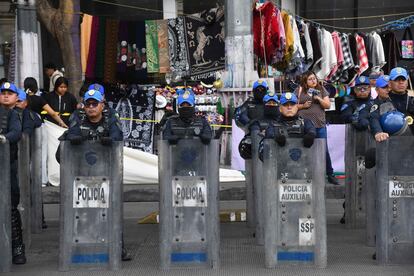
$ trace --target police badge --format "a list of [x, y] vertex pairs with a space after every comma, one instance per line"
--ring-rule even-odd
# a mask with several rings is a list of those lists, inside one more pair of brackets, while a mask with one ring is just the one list
[[289, 157], [294, 161], [298, 161], [301, 157], [301, 153], [302, 153], [300, 149], [298, 148], [291, 148], [293, 149], [289, 149]]

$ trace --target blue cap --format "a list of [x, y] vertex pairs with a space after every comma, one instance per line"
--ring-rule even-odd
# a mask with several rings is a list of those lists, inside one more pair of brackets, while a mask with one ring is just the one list
[[383, 75], [381, 76], [377, 79], [375, 85], [377, 86], [375, 87], [384, 88], [387, 86], [388, 86], [388, 81], [389, 83], [390, 77], [387, 75]]
[[269, 87], [266, 81], [264, 80], [260, 80], [260, 79], [256, 81], [255, 81], [253, 85], [253, 89], [256, 89], [257, 87], [262, 86], [267, 89], [269, 89]]
[[3, 83], [0, 89], [0, 91], [10, 91], [15, 93], [18, 94], [17, 88], [14, 84], [9, 82], [4, 82], [6, 83]]
[[355, 86], [362, 85], [368, 85], [370, 84], [369, 79], [368, 77], [364, 76], [360, 76], [356, 79]]
[[23, 89], [18, 88], [17, 90], [18, 92], [18, 100], [23, 101], [25, 101], [27, 99], [27, 95]]
[[91, 84], [88, 88], [88, 92], [90, 90], [96, 90], [100, 92], [103, 97], [105, 93], [104, 87], [101, 85], [97, 83], [93, 83], [95, 84]]
[[280, 99], [280, 104], [284, 105], [285, 104], [289, 102], [296, 104], [298, 103], [298, 99], [297, 99], [296, 95], [290, 92], [286, 92], [288, 93], [283, 93]]
[[195, 104], [195, 97], [193, 93], [188, 90], [187, 90], [184, 92], [179, 94], [177, 100], [178, 107], [179, 106], [185, 102], [186, 102], [192, 106], [196, 105]]
[[88, 90], [85, 94], [84, 98], [84, 102], [85, 102], [90, 99], [93, 99], [99, 102], [101, 102], [103, 101], [103, 97], [100, 91], [91, 89], [93, 90]]
[[265, 104], [270, 101], [272, 100], [276, 102], [277, 104], [279, 101], [279, 100], [276, 94], [272, 93], [273, 94], [268, 93], [270, 94], [266, 94], [263, 99], [263, 101]]
[[390, 80], [394, 80], [393, 81], [399, 77], [405, 77], [403, 78], [408, 79], [408, 74], [406, 70], [404, 68], [400, 67], [397, 67], [392, 69], [389, 76], [390, 76]]

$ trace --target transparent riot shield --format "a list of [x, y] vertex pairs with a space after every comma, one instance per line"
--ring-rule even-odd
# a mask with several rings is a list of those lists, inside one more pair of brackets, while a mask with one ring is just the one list
[[290, 137], [284, 147], [278, 146], [274, 140], [268, 139], [264, 140], [264, 162], [263, 166], [264, 190], [264, 227], [265, 267], [273, 268], [280, 264], [289, 265], [308, 265], [323, 268], [327, 265], [325, 193], [325, 140], [316, 138], [312, 148], [304, 148], [302, 139]]
[[166, 269], [174, 267], [200, 266], [216, 269], [219, 265], [219, 201], [218, 197], [219, 179], [218, 140], [212, 140], [209, 145], [204, 145], [198, 139], [180, 139], [177, 145], [169, 145], [168, 141], [160, 140], [159, 145], [160, 152], [159, 159], [160, 208], [160, 258], [161, 268]]
[[41, 165], [42, 153], [42, 128], [36, 128], [30, 138], [30, 180], [31, 212], [31, 233], [40, 233], [42, 229], [42, 169]]
[[366, 143], [367, 135], [369, 135], [368, 131], [357, 131], [352, 125], [348, 124], [346, 126], [345, 149], [345, 173], [346, 177], [345, 182], [345, 224], [347, 228], [352, 229], [365, 227], [366, 219], [365, 220], [366, 212], [366, 206], [364, 181], [365, 171], [364, 156], [366, 149]]
[[392, 136], [386, 141], [377, 144], [376, 157], [377, 197], [377, 216], [378, 220], [376, 240], [376, 253], [377, 263], [382, 265], [391, 264], [414, 264], [414, 161], [414, 137], [410, 136]]
[[121, 268], [122, 234], [122, 193], [123, 171], [123, 142], [115, 142], [110, 146], [103, 146], [99, 142], [85, 141], [80, 145], [72, 146], [68, 140], [60, 143], [61, 150], [60, 155], [60, 237], [59, 270], [64, 271], [82, 269], [100, 269], [117, 270]]
[[263, 197], [263, 169], [261, 160], [259, 158], [259, 144], [263, 137], [258, 134], [260, 134], [259, 130], [251, 130], [252, 150], [252, 160], [251, 158], [252, 178], [253, 196], [255, 215], [255, 237], [257, 245], [264, 245], [264, 228]]
[[9, 144], [7, 143], [4, 144], [0, 143], [0, 169], [1, 173], [0, 182], [0, 223], [1, 227], [0, 234], [0, 272], [9, 272], [11, 267], [12, 261], [11, 236], [11, 201], [10, 166], [10, 161]]
[[22, 221], [22, 226], [23, 236], [24, 242], [27, 248], [30, 248], [31, 242], [31, 206], [30, 183], [30, 136], [26, 133], [22, 133], [22, 137], [18, 144], [18, 177], [20, 192], [20, 202], [18, 208], [20, 212]]
[[247, 159], [249, 160], [245, 160], [245, 175], [246, 197], [246, 209], [247, 225], [250, 229], [254, 229], [256, 226], [256, 216], [255, 203], [254, 199], [255, 197], [255, 193], [253, 185], [252, 174], [253, 169], [252, 166], [252, 159]]
[[[365, 168], [364, 180], [366, 208], [366, 246], [375, 246], [376, 222], [377, 222], [376, 217], [376, 185], [377, 187], [376, 178], [376, 168], [375, 167], [371, 168]], [[373, 148], [375, 149], [376, 145], [374, 137], [369, 133], [366, 136], [366, 149]]]

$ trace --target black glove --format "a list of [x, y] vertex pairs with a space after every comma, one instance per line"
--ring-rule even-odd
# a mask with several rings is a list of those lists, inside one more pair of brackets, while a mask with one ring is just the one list
[[282, 134], [278, 134], [277, 136], [276, 134], [275, 140], [279, 146], [283, 147], [284, 145], [285, 147], [286, 141], [286, 136], [285, 136]]
[[167, 139], [170, 145], [175, 145], [177, 144], [179, 139], [178, 136], [174, 135], [170, 135], [172, 136], [168, 137], [168, 139]]
[[80, 145], [82, 143], [83, 139], [83, 137], [81, 136], [74, 136], [69, 139], [71, 144], [74, 145]]
[[376, 164], [376, 149], [374, 148], [369, 148], [365, 153], [365, 166], [368, 170], [369, 169], [373, 168]]
[[309, 148], [313, 145], [315, 137], [315, 134], [313, 133], [306, 133], [303, 137], [303, 143], [304, 147]]
[[112, 138], [110, 137], [101, 137], [100, 140], [101, 144], [105, 146], [110, 146], [112, 143]]

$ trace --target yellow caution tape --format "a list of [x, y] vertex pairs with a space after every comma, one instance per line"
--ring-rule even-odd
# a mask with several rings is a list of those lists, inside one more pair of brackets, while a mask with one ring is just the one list
[[[66, 116], [70, 116], [72, 114], [70, 113], [65, 113], [59, 114], [61, 113], [57, 112], [58, 115]], [[47, 115], [48, 113], [48, 112], [43, 110], [42, 112], [41, 110], [41, 115]]]

